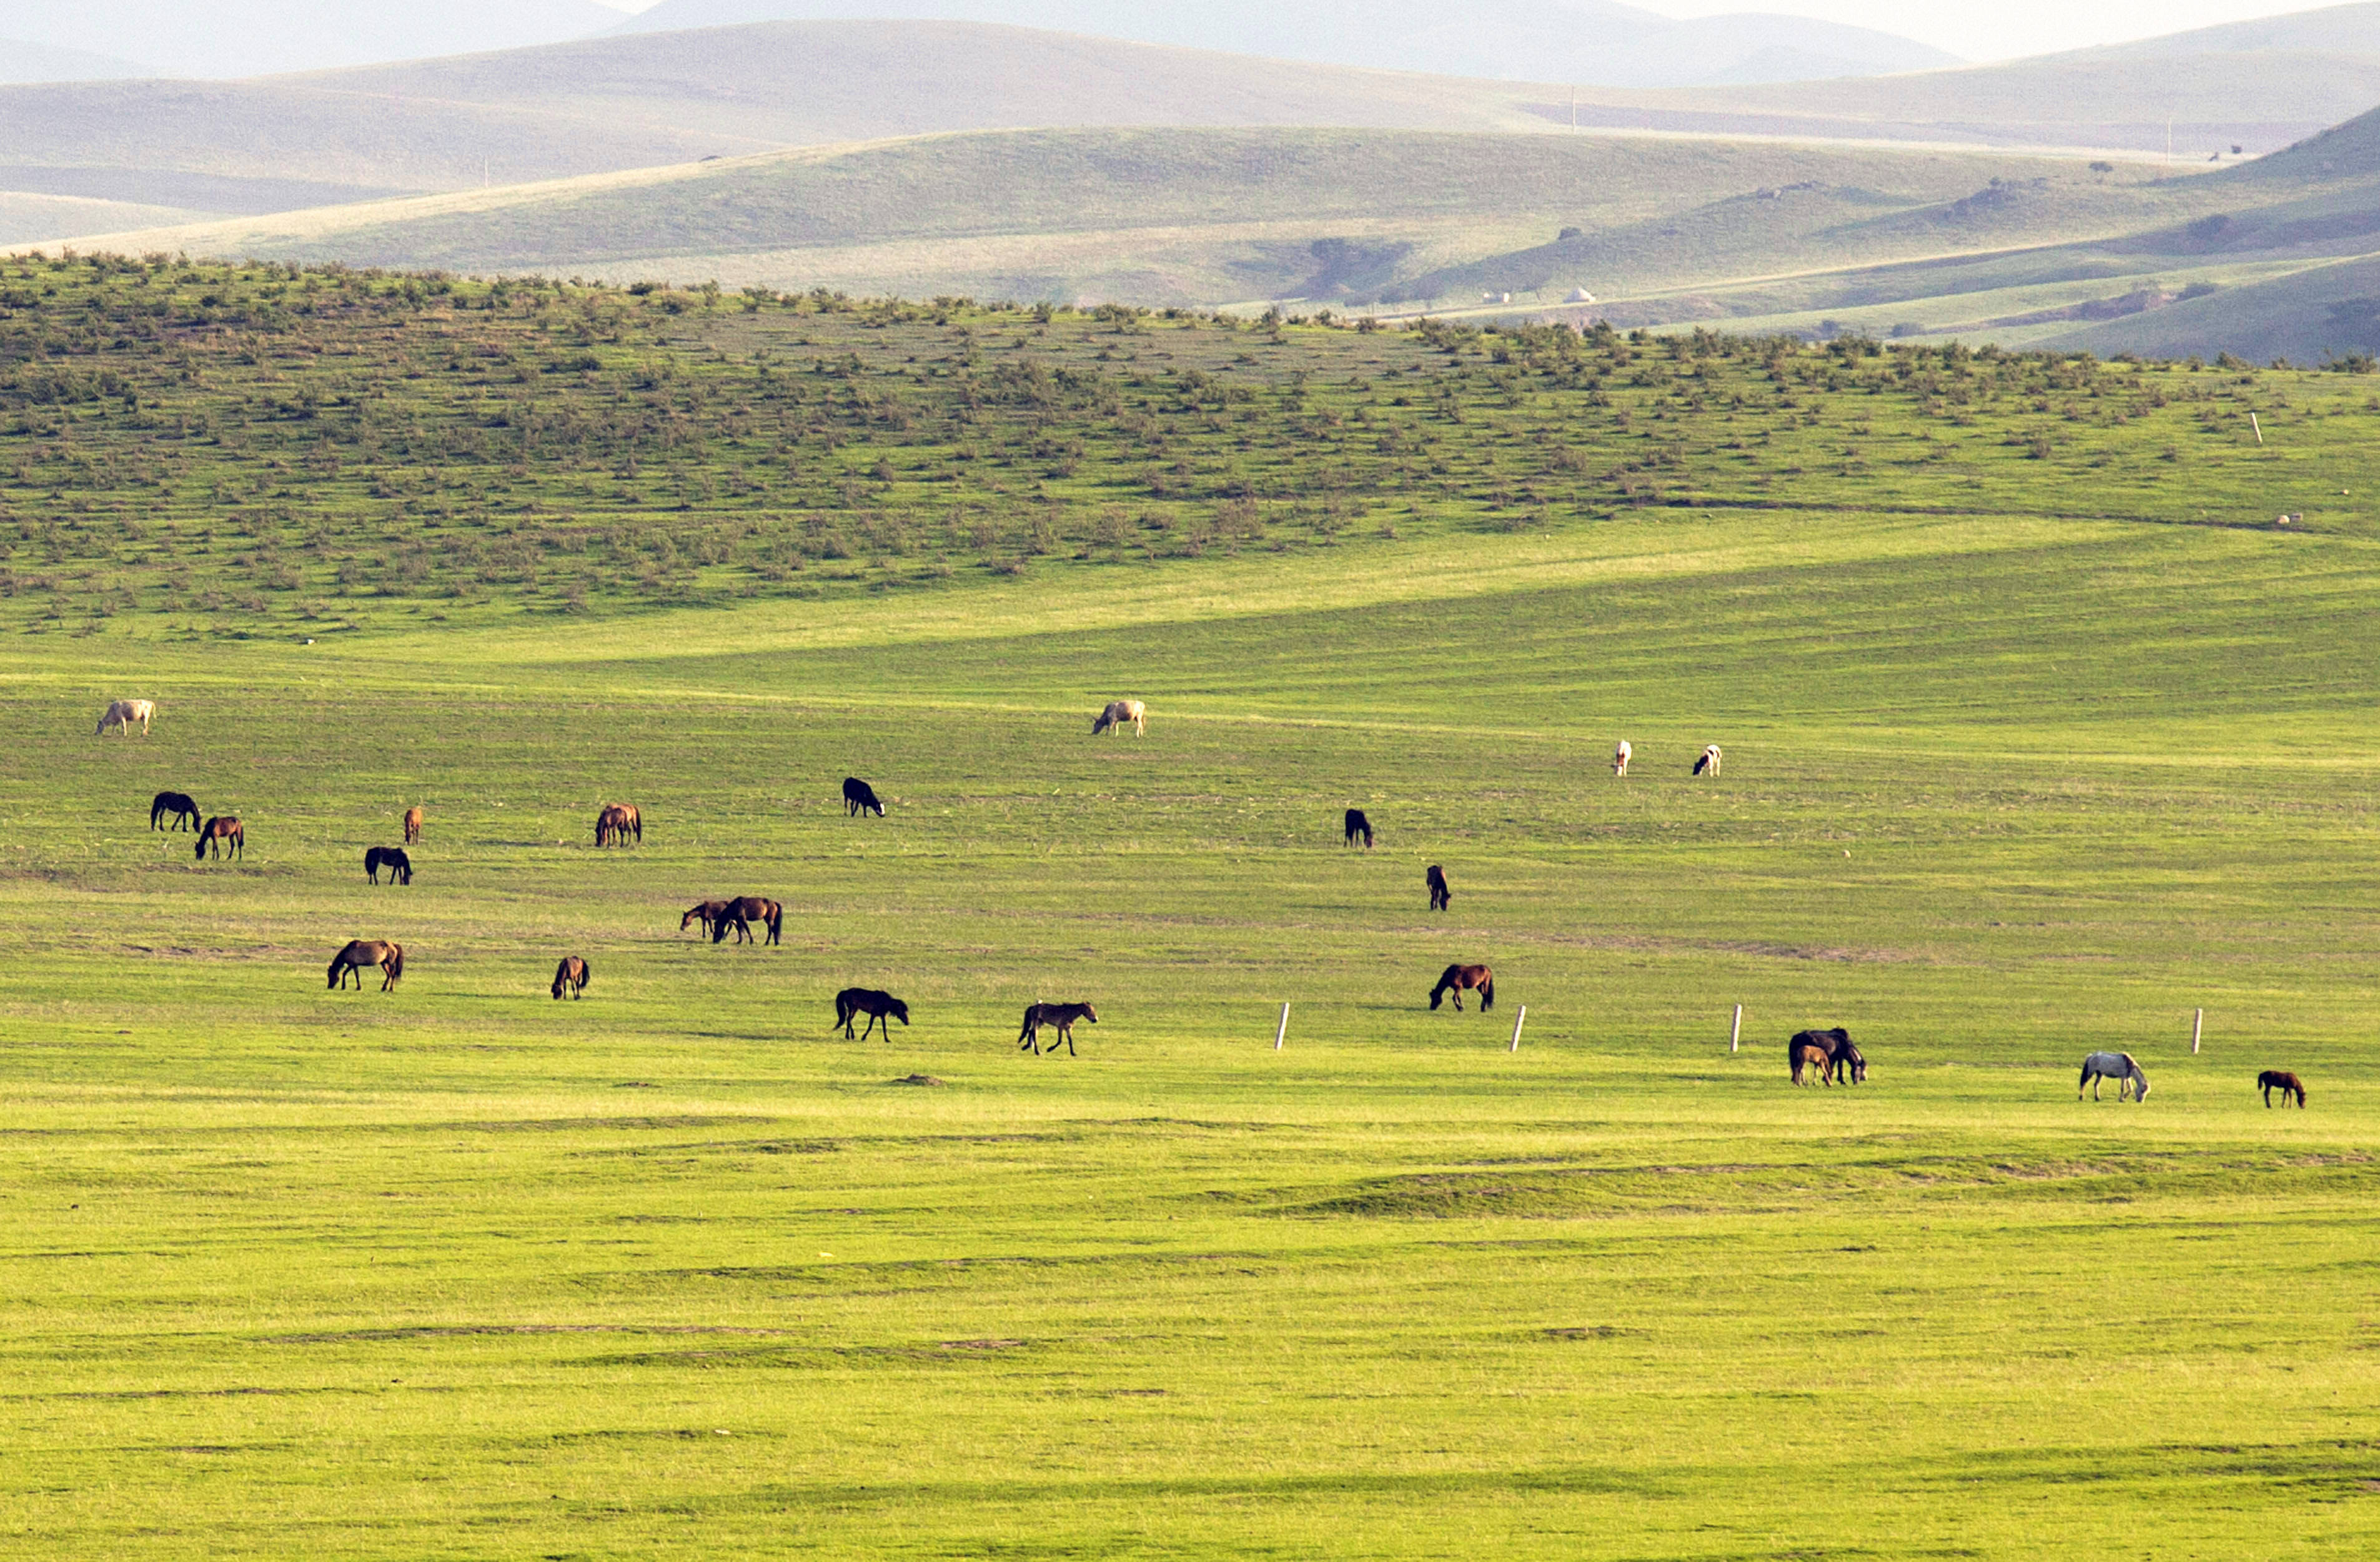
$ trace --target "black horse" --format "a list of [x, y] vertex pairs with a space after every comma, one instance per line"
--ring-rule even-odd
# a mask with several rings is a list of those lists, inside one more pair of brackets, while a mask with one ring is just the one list
[[[890, 1042], [888, 1018], [897, 1019], [906, 1027], [910, 1022], [908, 1008], [905, 1002], [882, 991], [853, 988], [840, 991], [835, 998], [836, 1022], [848, 1039], [862, 1039], [880, 1025], [883, 1026], [885, 1041]], [[868, 1027], [854, 1038], [852, 1025], [854, 1019], [863, 1014], [869, 1017]]]
[[1442, 868], [1433, 864], [1426, 869], [1426, 883], [1430, 894], [1430, 909], [1442, 912], [1451, 906], [1451, 892]]
[[1839, 1074], [1854, 1083], [1865, 1082], [1867, 1068], [1864, 1057], [1852, 1042], [1845, 1028], [1836, 1027], [1823, 1031], [1806, 1031], [1795, 1034], [1789, 1043], [1789, 1063], [1792, 1060], [1795, 1049], [1805, 1045], [1816, 1047], [1823, 1051]]
[[413, 873], [407, 854], [401, 848], [375, 847], [368, 849], [364, 859], [370, 881], [378, 885], [377, 873], [385, 867], [391, 873], [391, 883], [409, 885]]
[[172, 830], [178, 831], [186, 827], [194, 831], [200, 827], [201, 817], [200, 809], [188, 795], [172, 791], [163, 791], [155, 795], [152, 807], [152, 829], [155, 830], [166, 827], [160, 822], [168, 815], [174, 816]]
[[883, 806], [868, 783], [856, 777], [846, 777], [843, 783], [843, 794], [846, 803], [847, 816], [856, 817], [871, 810], [879, 818], [884, 815]]
[[1344, 813], [1345, 845], [1353, 847], [1359, 834], [1366, 848], [1370, 849], [1374, 844], [1374, 830], [1365, 812], [1359, 809], [1350, 808]]

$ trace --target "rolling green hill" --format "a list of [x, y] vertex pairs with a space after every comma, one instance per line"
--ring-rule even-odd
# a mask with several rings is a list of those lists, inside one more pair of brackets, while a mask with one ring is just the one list
[[[275, 267], [78, 261], [0, 269], [0, 1264], [10, 1549], [66, 1562], [142, 1556], [1501, 1558], [2357, 1556], [2380, 1544], [2368, 1282], [2380, 1259], [2380, 895], [2374, 888], [2380, 406], [2368, 377], [1915, 347], [1427, 329], [594, 288]], [[679, 930], [697, 899], [749, 892], [783, 901], [781, 946], [713, 945]], [[1794, 1089], [1779, 1053], [1796, 1030], [1835, 1024], [1865, 1051], [1865, 1083]], [[246, 822], [244, 855], [204, 861], [148, 813], [164, 787]], [[401, 941], [402, 981], [332, 993], [324, 962], [351, 937]], [[2075, 1065], [2102, 1046], [2134, 1054], [2154, 1087], [2140, 1104], [2082, 1096]], [[882, 1042], [829, 1030], [840, 988], [884, 988], [910, 1011]], [[1091, 1000], [1074, 1054], [1017, 1049], [1026, 1003]], [[409, 885], [358, 882], [409, 804], [428, 810]], [[1430, 1010], [1429, 984], [1450, 961], [1492, 965], [1496, 1007]], [[1120, 695], [1148, 702], [1147, 735], [1092, 738], [1089, 714]], [[639, 802], [641, 843], [596, 850], [596, 804]], [[92, 734], [115, 697], [158, 702], [148, 733]], [[2260, 1069], [2301, 1073], [2307, 1109], [2265, 1109]], [[886, 817], [845, 817], [842, 776], [870, 779]], [[593, 965], [582, 1001], [548, 996], [565, 954]], [[1380, 826], [1376, 850], [1342, 846], [1346, 806]], [[1451, 875], [1451, 909], [1422, 909], [1427, 865]]]

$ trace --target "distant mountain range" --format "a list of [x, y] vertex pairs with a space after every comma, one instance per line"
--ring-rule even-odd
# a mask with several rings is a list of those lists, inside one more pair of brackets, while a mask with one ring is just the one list
[[618, 25], [623, 12], [592, 0], [0, 0], [0, 81], [92, 79], [118, 77], [232, 78], [528, 46], [589, 36]]
[[1815, 79], [1931, 69], [1960, 63], [1940, 50], [1881, 31], [1787, 15], [1743, 14], [1676, 20], [1611, 0], [665, 0], [619, 27], [620, 31], [654, 31], [767, 20], [940, 19], [1006, 24], [1132, 41], [1384, 69], [1615, 87], [1688, 86]]

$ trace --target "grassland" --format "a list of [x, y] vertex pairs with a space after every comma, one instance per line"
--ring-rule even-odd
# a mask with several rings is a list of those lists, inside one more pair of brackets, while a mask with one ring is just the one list
[[[2380, 1078], [2374, 1062], [2375, 543], [2365, 514], [2361, 376], [1774, 343], [1256, 327], [1209, 319], [466, 287], [434, 278], [80, 266], [15, 275], [11, 376], [116, 373], [104, 399], [18, 400], [0, 433], [17, 580], [0, 675], [0, 1189], [9, 1544], [39, 1556], [507, 1557], [777, 1554], [1690, 1557], [2362, 1555], [2380, 1529], [2368, 1300]], [[826, 456], [896, 474], [1020, 463], [1049, 535], [960, 543], [759, 567], [770, 530], [854, 538], [925, 507], [812, 476]], [[1791, 1029], [1840, 1021], [1876, 1066], [1858, 1090], [1791, 1090], [1777, 1052]], [[736, 891], [786, 901], [783, 949], [698, 946], [678, 911]], [[249, 822], [246, 860], [201, 864], [143, 812], [165, 786]], [[2134, 1051], [2155, 1083], [2143, 1106], [2073, 1101], [2074, 1061], [2094, 1045]], [[887, 1045], [826, 1035], [830, 995], [880, 984], [917, 1011]], [[407, 944], [396, 992], [326, 993], [322, 965], [350, 936]], [[1078, 1059], [1012, 1049], [1026, 1001], [1094, 1000]], [[410, 888], [367, 886], [358, 860], [414, 802], [430, 812]], [[1495, 1013], [1427, 1012], [1431, 976], [1453, 958], [1497, 967]], [[1130, 547], [1102, 541], [1106, 488], [1162, 440], [1169, 492], [1121, 504]], [[769, 503], [691, 493], [791, 442]], [[189, 569], [98, 616], [49, 604], [158, 567]], [[1148, 737], [1091, 740], [1089, 712], [1123, 692], [1149, 702]], [[660, 537], [731, 544], [688, 574], [629, 563]], [[2249, 1086], [2265, 1066], [2305, 1075], [2313, 1109], [2266, 1113]], [[640, 848], [591, 848], [598, 801], [643, 805]], [[148, 738], [91, 737], [102, 701], [156, 699]], [[1599, 454], [1530, 498], [1521, 462], [1573, 444]], [[528, 385], [563, 440], [485, 415]], [[563, 952], [594, 963], [585, 1002], [545, 996]], [[841, 776], [873, 780], [890, 817], [845, 819]], [[1384, 830], [1369, 855], [1339, 845], [1350, 803]], [[1421, 909], [1428, 862], [1454, 879], [1451, 914]], [[1727, 746], [1718, 782], [1684, 775], [1706, 741]], [[515, 544], [538, 579], [481, 578]]]

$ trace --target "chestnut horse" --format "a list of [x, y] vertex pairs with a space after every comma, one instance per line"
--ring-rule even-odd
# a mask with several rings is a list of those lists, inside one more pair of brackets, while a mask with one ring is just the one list
[[595, 829], [595, 844], [600, 848], [613, 844], [625, 846], [632, 837], [637, 843], [641, 844], [641, 821], [639, 809], [634, 804], [606, 804], [601, 809]]
[[355, 975], [358, 991], [363, 986], [359, 970], [376, 965], [384, 971], [383, 992], [392, 990], [401, 977], [404, 966], [404, 952], [401, 946], [394, 942], [356, 940], [347, 944], [334, 958], [328, 969], [328, 986], [334, 990], [342, 987], [347, 975]]
[[1457, 1011], [1463, 1010], [1462, 993], [1467, 990], [1476, 990], [1480, 999], [1479, 1008], [1483, 1012], [1492, 1009], [1494, 999], [1493, 972], [1487, 965], [1468, 966], [1456, 964], [1447, 967], [1430, 995], [1430, 1008], [1434, 1011], [1439, 1008], [1446, 995], [1451, 990], [1453, 1006]]
[[575, 1001], [589, 983], [592, 970], [585, 959], [575, 955], [564, 958], [557, 966], [552, 986], [552, 996], [557, 1000], [563, 998], [566, 991]]
[[210, 845], [213, 846], [216, 857], [220, 860], [224, 855], [226, 842], [233, 857], [244, 857], [244, 825], [237, 816], [209, 818], [200, 829], [195, 852], [196, 859], [202, 860], [207, 857]]
[[405, 845], [419, 844], [425, 815], [422, 807], [417, 805], [407, 809], [403, 817], [403, 834]]
[[699, 922], [703, 935], [708, 936], [711, 934], [715, 922], [728, 904], [722, 900], [708, 900], [688, 909], [681, 917], [681, 933], [696, 922]]
[[1788, 1046], [1792, 1083], [1797, 1086], [1803, 1085], [1805, 1068], [1815, 1068], [1819, 1082], [1830, 1088], [1839, 1070], [1839, 1064], [1824, 1045], [1797, 1039]]
[[759, 921], [765, 928], [767, 944], [775, 945], [781, 942], [783, 909], [781, 904], [773, 900], [756, 897], [743, 897], [724, 903], [712, 918], [712, 943], [722, 942], [731, 930], [736, 933], [738, 943], [753, 941], [751, 923]]
[[[853, 988], [844, 990], [835, 996], [836, 1022], [848, 1039], [865, 1039], [868, 1032], [882, 1025], [884, 1041], [890, 1042], [888, 1018], [896, 1018], [906, 1027], [910, 1022], [907, 1006], [902, 1001], [882, 991]], [[862, 1013], [869, 1017], [868, 1027], [856, 1038], [853, 1038], [852, 1020]]]
[[2306, 1091], [2301, 1080], [2293, 1072], [2276, 1070], [2265, 1070], [2258, 1075], [2257, 1085], [2264, 1093], [2265, 1103], [2268, 1109], [2272, 1106], [2272, 1092], [2277, 1089], [2282, 1092], [2284, 1105], [2294, 1095], [2297, 1106], [2302, 1110], [2306, 1104]]
[[1451, 905], [1451, 890], [1442, 868], [1437, 865], [1431, 865], [1426, 869], [1426, 885], [1430, 894], [1430, 909], [1439, 911], [1447, 909]]
[[[1038, 1045], [1038, 1031], [1044, 1025], [1055, 1028], [1058, 1039], [1065, 1043], [1070, 1056], [1076, 1056], [1071, 1028], [1079, 1019], [1097, 1024], [1098, 1017], [1091, 1003], [1070, 1004], [1034, 1003], [1026, 1009], [1018, 1041], [1019, 1051], [1028, 1048], [1038, 1056], [1044, 1051]], [[1057, 1047], [1054, 1042], [1048, 1054], [1054, 1056]]]
[[194, 831], [200, 826], [200, 812], [193, 799], [186, 794], [163, 790], [152, 799], [152, 830], [164, 828], [160, 821], [168, 814], [174, 817], [173, 830], [179, 831], [186, 826]]

